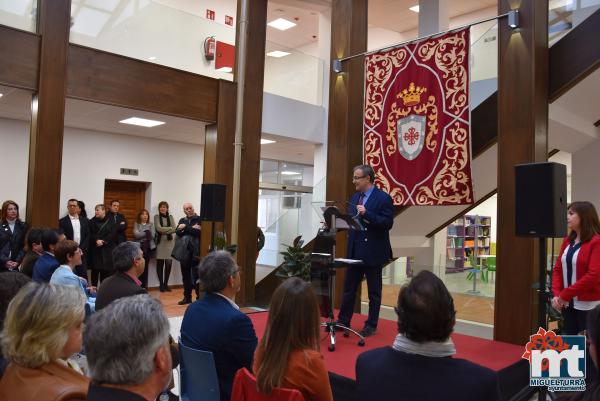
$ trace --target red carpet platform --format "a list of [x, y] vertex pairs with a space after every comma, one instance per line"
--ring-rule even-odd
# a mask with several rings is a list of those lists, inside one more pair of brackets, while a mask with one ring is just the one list
[[[508, 400], [513, 398], [519, 391], [528, 386], [529, 379], [528, 375], [529, 369], [527, 362], [520, 358], [524, 351], [524, 346], [519, 346], [453, 333], [452, 338], [456, 346], [457, 352], [456, 357], [468, 360], [498, 372], [503, 399]], [[335, 352], [328, 352], [329, 337], [327, 333], [323, 332], [321, 350], [329, 371], [334, 374], [332, 378], [332, 387], [334, 391], [334, 398], [348, 400], [352, 398], [353, 391], [342, 391], [349, 397], [340, 397], [336, 396], [335, 374], [351, 380], [346, 380], [343, 387], [354, 386], [355, 372], [355, 365], [358, 355], [368, 350], [391, 345], [397, 333], [397, 326], [395, 321], [380, 319], [376, 334], [366, 339], [365, 347], [358, 347], [355, 335], [345, 339], [340, 332], [336, 337], [337, 343]], [[262, 338], [266, 325], [268, 312], [250, 314], [258, 337]], [[356, 315], [353, 320], [358, 328], [366, 320], [366, 316]]]

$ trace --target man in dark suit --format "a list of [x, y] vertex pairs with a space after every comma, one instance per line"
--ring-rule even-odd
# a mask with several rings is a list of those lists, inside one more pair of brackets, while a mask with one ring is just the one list
[[368, 318], [361, 332], [362, 336], [369, 336], [375, 333], [377, 327], [382, 294], [382, 268], [391, 260], [392, 256], [389, 234], [393, 224], [393, 203], [390, 196], [373, 185], [376, 176], [371, 166], [365, 165], [358, 165], [353, 170], [353, 182], [357, 191], [349, 201], [348, 213], [356, 217], [366, 229], [365, 231], [350, 231], [348, 239], [347, 254], [350, 259], [362, 260], [363, 264], [349, 266], [346, 271], [342, 303], [337, 321], [345, 326], [350, 327], [355, 301], [356, 293], [362, 280], [366, 276], [368, 289], [369, 305]]
[[497, 401], [501, 400], [497, 374], [491, 370], [462, 359], [453, 358], [456, 350], [450, 336], [455, 324], [455, 311], [452, 297], [442, 281], [430, 271], [422, 271], [401, 289], [396, 309], [398, 316], [398, 334], [392, 345], [367, 351], [359, 356], [356, 366], [356, 376], [358, 397], [358, 401], [411, 401], [415, 400], [424, 401], [452, 400], [471, 401]]
[[99, 312], [94, 313], [85, 325], [83, 340], [92, 381], [87, 394], [87, 401], [142, 401], [157, 400], [159, 396], [167, 387], [171, 379], [173, 365], [169, 341], [169, 322], [160, 301], [146, 294], [119, 299]]
[[[68, 214], [59, 220], [59, 227], [62, 231], [67, 239], [77, 242], [84, 255], [87, 255], [89, 247], [89, 237], [90, 233], [88, 220], [78, 215], [79, 207], [77, 199], [69, 199], [67, 206]], [[79, 276], [87, 280], [87, 265], [85, 262], [85, 258], [82, 259], [82, 264], [75, 268], [75, 273]]]
[[[176, 232], [177, 238], [173, 253], [176, 258], [180, 263], [182, 278], [184, 289], [184, 298], [178, 302], [179, 306], [192, 303], [192, 291], [196, 286], [197, 275], [194, 269], [197, 263], [196, 259], [198, 255], [201, 230], [201, 218], [195, 212], [192, 203], [184, 203], [183, 208], [185, 216], [179, 220]], [[196, 287], [196, 300], [199, 296], [199, 292]]]
[[120, 244], [113, 250], [112, 255], [113, 264], [115, 272], [112, 276], [103, 281], [97, 291], [96, 306], [96, 311], [100, 310], [108, 305], [112, 302], [117, 299], [134, 295], [147, 293], [145, 289], [141, 287], [141, 282], [137, 277], [143, 273], [145, 266], [145, 262], [143, 253], [138, 242], [127, 241]]
[[257, 344], [257, 338], [251, 321], [246, 314], [240, 311], [234, 301], [236, 293], [240, 290], [240, 277], [239, 268], [228, 252], [224, 251], [215, 251], [203, 258], [198, 269], [199, 278], [202, 288], [206, 293], [204, 298], [195, 302], [187, 308], [181, 326], [181, 343], [188, 347], [213, 353], [219, 384], [221, 401], [230, 401], [231, 393], [235, 373], [244, 366], [251, 371], [254, 352]]
[[110, 213], [109, 217], [112, 218], [118, 231], [117, 244], [127, 241], [125, 232], [127, 228], [127, 220], [123, 214], [119, 213], [120, 205], [120, 200], [112, 200], [110, 207]]
[[54, 250], [56, 245], [60, 239], [59, 233], [53, 229], [45, 229], [42, 233], [41, 239], [44, 252], [37, 259], [33, 267], [33, 273], [32, 277], [34, 281], [50, 283], [49, 282], [54, 271], [60, 266], [60, 264], [54, 255]]

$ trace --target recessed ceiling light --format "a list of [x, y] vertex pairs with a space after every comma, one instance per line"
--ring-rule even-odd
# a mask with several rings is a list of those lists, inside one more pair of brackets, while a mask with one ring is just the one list
[[290, 21], [283, 18], [279, 18], [273, 21], [272, 21], [267, 24], [268, 25], [272, 27], [283, 31], [291, 28], [297, 25], [295, 23]]
[[215, 71], [230, 73], [233, 71], [232, 67], [222, 67], [218, 69]]
[[262, 137], [260, 141], [261, 145], [274, 143], [277, 141], [266, 139], [262, 139]]
[[416, 5], [411, 7], [408, 9], [416, 13], [419, 13], [419, 5]]
[[135, 117], [130, 117], [132, 118], [125, 119], [118, 122], [125, 124], [136, 125], [146, 127], [154, 127], [156, 126], [165, 124], [165, 122]]
[[157, 57], [153, 56], [149, 57], [148, 56], [148, 60], [151, 60], [152, 61], [157, 59]]
[[267, 56], [278, 58], [284, 57], [290, 55], [291, 53], [283, 51], [278, 51], [278, 50], [276, 51], [272, 51], [268, 53], [267, 52]]
[[299, 175], [302, 173], [291, 171], [282, 171], [281, 174], [284, 175]]
[[2, 95], [4, 94], [0, 93], [0, 98], [4, 96]]

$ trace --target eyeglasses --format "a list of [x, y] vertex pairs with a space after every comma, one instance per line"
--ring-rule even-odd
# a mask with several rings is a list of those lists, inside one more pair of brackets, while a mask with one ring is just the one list
[[364, 176], [356, 177], [358, 176], [353, 176], [352, 179], [352, 181], [357, 181], [363, 178], [365, 178], [368, 176]]

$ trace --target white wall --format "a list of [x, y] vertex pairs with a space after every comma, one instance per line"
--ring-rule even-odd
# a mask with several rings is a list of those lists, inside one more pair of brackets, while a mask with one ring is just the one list
[[29, 146], [29, 124], [23, 121], [4, 119], [0, 119], [0, 149], [2, 149], [3, 168], [0, 168], [0, 182], [2, 182], [0, 193], [0, 202], [10, 199], [16, 202], [19, 206], [21, 219], [25, 219], [27, 191], [28, 168]]
[[321, 105], [322, 100], [324, 64], [322, 60], [299, 52], [294, 52], [284, 57], [277, 58], [266, 56], [265, 61], [264, 90], [266, 92], [308, 103], [316, 105]]
[[591, 144], [572, 154], [571, 198], [573, 201], [589, 201], [593, 203], [598, 211], [600, 209], [600, 188], [598, 174], [600, 170], [600, 158], [597, 156], [600, 155], [600, 140], [595, 140]]

